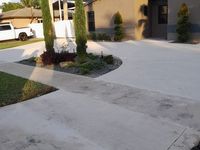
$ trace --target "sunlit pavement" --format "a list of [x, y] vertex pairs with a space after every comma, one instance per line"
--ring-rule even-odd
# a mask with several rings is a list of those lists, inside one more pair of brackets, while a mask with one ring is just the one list
[[200, 71], [200, 44], [197, 45], [168, 43], [167, 41], [144, 40], [142, 41], [129, 41], [121, 43], [108, 43], [104, 42], [100, 43], [89, 42], [88, 44], [90, 51], [100, 52], [101, 51], [108, 54], [112, 54], [122, 59], [123, 63], [121, 67], [116, 70], [98, 78], [100, 80], [122, 84], [149, 90], [158, 91], [166, 94], [175, 95], [186, 97], [190, 98], [194, 100], [200, 101], [200, 77], [199, 79]]

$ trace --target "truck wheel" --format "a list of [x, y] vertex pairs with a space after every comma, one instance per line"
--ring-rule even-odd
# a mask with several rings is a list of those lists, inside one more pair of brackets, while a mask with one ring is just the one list
[[23, 32], [19, 34], [19, 40], [24, 41], [26, 41], [28, 38], [27, 34]]

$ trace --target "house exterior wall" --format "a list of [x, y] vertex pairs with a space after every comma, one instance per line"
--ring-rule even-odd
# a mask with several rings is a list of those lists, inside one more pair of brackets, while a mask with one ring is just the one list
[[[19, 28], [23, 27], [27, 27], [31, 22], [31, 18], [13, 18], [11, 19], [4, 19], [0, 20], [0, 24], [2, 22], [11, 22], [12, 23], [14, 27]], [[35, 18], [32, 22], [33, 23], [37, 23], [37, 21]]]
[[[147, 34], [154, 36], [152, 33], [153, 33], [152, 29], [156, 29], [156, 31], [160, 32], [159, 28], [154, 25], [150, 23], [150, 19], [154, 18], [152, 17], [149, 18], [145, 16], [141, 10], [142, 5], [149, 5], [150, 0], [119, 0], [115, 1], [111, 0], [98, 0], [94, 2], [86, 6], [85, 5], [86, 17], [87, 19], [87, 12], [90, 11], [94, 11], [95, 13], [95, 22], [96, 32], [104, 32], [112, 34], [114, 33], [114, 25], [113, 23], [114, 15], [118, 10], [122, 16], [124, 22], [123, 25], [125, 30], [126, 36], [126, 37], [139, 40], [145, 38]], [[180, 7], [182, 3], [186, 3], [188, 5], [190, 12], [190, 21], [192, 24], [192, 31], [191, 37], [195, 40], [196, 40], [200, 41], [200, 14], [199, 16], [200, 10], [199, 11], [200, 6], [200, 0], [168, 0], [168, 7], [169, 9], [167, 29], [165, 32], [168, 40], [176, 40], [176, 32], [177, 14]]]
[[[19, 19], [21, 18], [17, 19], [13, 19], [13, 21], [12, 22], [15, 27], [18, 28], [22, 27], [26, 27], [31, 23], [31, 19], [29, 18], [25, 18]], [[37, 20], [35, 19], [33, 19], [32, 23], [37, 23]]]
[[[42, 20], [42, 18], [34, 18], [33, 20], [30, 18], [11, 18], [9, 19], [2, 19], [1, 18], [0, 23], [5, 22], [11, 22], [15, 28], [19, 28], [26, 27], [31, 23], [38, 23], [38, 20]], [[59, 17], [55, 17], [54, 20], [55, 21], [59, 21]]]
[[177, 15], [178, 11], [183, 3], [186, 3], [189, 8], [190, 15], [191, 29], [191, 33], [192, 31], [191, 37], [195, 40], [200, 41], [200, 0], [168, 0], [169, 11], [168, 18], [168, 39], [171, 40], [175, 40], [176, 38], [176, 31]]
[[104, 32], [112, 34], [115, 32], [113, 30], [114, 26], [113, 22], [115, 13], [119, 11], [122, 16], [123, 22], [123, 26], [125, 30], [125, 33], [127, 38], [142, 39], [144, 33], [143, 33], [147, 19], [141, 11], [141, 6], [144, 5], [148, 5], [148, 0], [119, 0], [115, 1], [111, 0], [98, 0], [86, 6], [85, 5], [86, 17], [87, 19], [87, 12], [90, 11], [94, 11], [95, 13], [95, 22], [96, 32]]

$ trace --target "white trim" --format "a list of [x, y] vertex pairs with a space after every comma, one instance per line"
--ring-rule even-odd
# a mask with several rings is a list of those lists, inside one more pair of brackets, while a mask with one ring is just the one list
[[62, 21], [62, 15], [61, 4], [61, 0], [58, 0], [59, 6], [59, 13], [60, 21]]

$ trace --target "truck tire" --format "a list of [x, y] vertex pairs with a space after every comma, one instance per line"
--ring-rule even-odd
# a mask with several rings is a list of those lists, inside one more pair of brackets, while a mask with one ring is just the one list
[[24, 41], [28, 40], [28, 37], [26, 33], [24, 32], [23, 32], [19, 34], [19, 40]]

